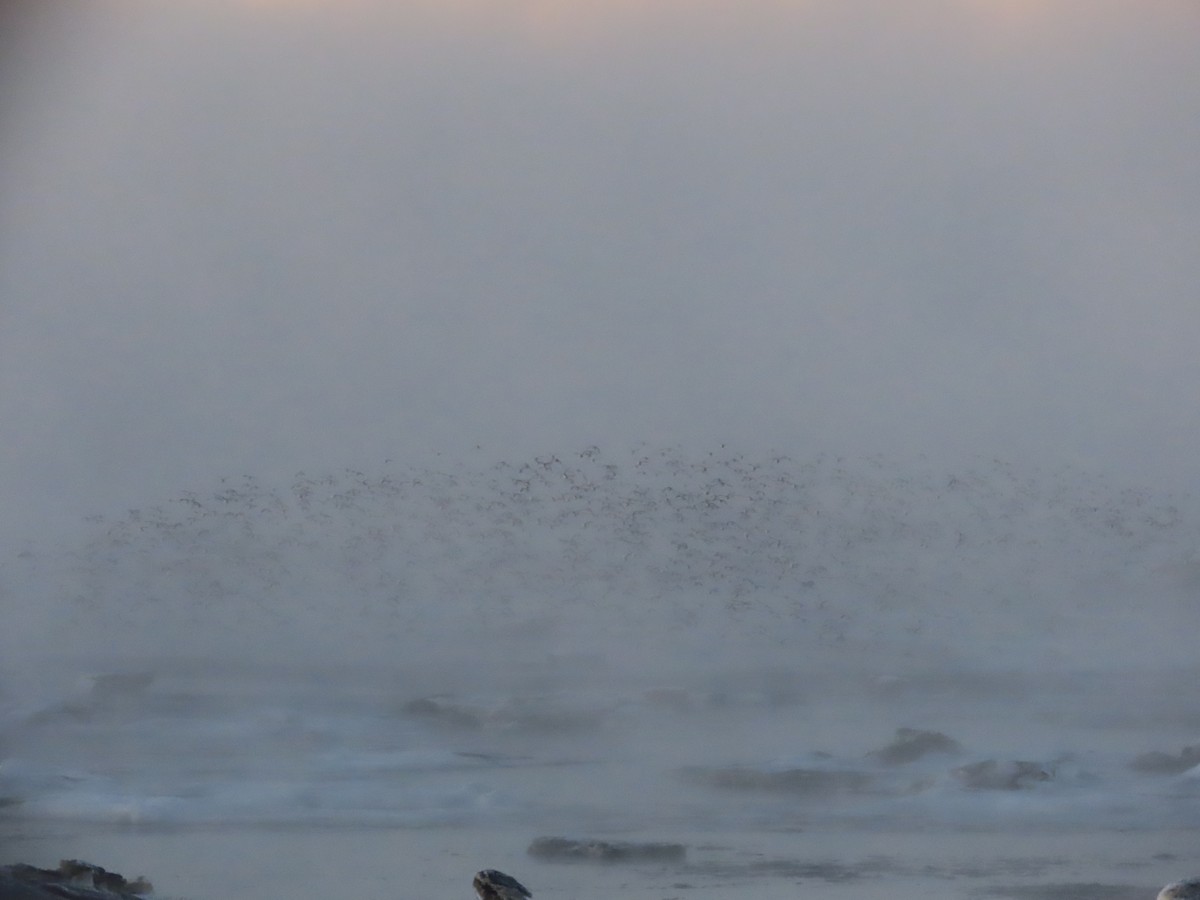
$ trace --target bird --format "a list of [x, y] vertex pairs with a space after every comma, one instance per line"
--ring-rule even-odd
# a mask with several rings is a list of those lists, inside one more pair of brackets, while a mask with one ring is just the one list
[[479, 900], [529, 900], [532, 896], [531, 892], [523, 885], [513, 877], [494, 869], [485, 869], [480, 871], [474, 876], [473, 885]]
[[1157, 900], [1200, 900], [1200, 877], [1193, 877], [1171, 883], [1162, 888], [1157, 896]]

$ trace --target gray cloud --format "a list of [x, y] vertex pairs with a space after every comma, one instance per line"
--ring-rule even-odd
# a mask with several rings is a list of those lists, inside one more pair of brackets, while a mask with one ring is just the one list
[[1076, 462], [1138, 480], [1185, 487], [1196, 471], [1200, 255], [1200, 74], [1194, 51], [1200, 18], [1191, 4], [1062, 3], [1053, 8], [923, 2], [741, 6], [735, 21], [724, 4], [627, 8], [515, 6], [505, 13], [463, 3], [450, 16], [417, 6], [322, 7], [94, 4], [63, 17], [35, 58], [71, 61], [28, 68], [0, 170], [0, 265], [4, 326], [0, 341], [0, 414], [7, 425], [4, 473], [12, 505], [77, 514], [166, 492], [218, 473], [282, 471], [484, 446], [495, 456], [565, 445], [730, 441], [810, 450], [995, 455], [1045, 463]]

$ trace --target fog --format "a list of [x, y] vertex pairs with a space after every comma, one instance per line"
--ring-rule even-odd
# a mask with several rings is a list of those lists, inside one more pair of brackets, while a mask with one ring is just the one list
[[1193, 4], [973, 2], [861, 3], [644, 4], [94, 3], [50, 5], [25, 40], [3, 136], [1, 266], [3, 285], [2, 403], [6, 532], [17, 536], [44, 521], [132, 506], [215, 478], [476, 452], [487, 462], [546, 450], [654, 443], [923, 456], [951, 464], [975, 454], [1116, 473], [1131, 483], [1185, 488], [1195, 479], [1199, 212], [1197, 12]]
[[[538, 833], [711, 836], [629, 875], [625, 892], [650, 900], [709, 890], [789, 898], [796, 881], [875, 895], [1057, 897], [1023, 891], [1066, 880], [1103, 900], [1136, 900], [1194, 855], [1197, 714], [1192, 697], [1200, 512], [1196, 499], [1200, 310], [1200, 10], [1194, 2], [911, 0], [695, 2], [280, 0], [48, 1], [3, 9], [0, 109], [0, 602], [0, 840], [20, 840], [39, 864], [71, 853], [176, 878], [167, 895], [216, 897], [212, 871], [255, 857], [238, 887], [262, 900], [352, 890], [380, 863], [417, 873], [409, 892], [440, 895], [469, 868], [529, 866], [537, 896], [610, 897], [609, 883], [523, 853]], [[309, 827], [354, 833], [332, 859], [305, 843]], [[253, 850], [221, 842], [230, 827], [253, 832]], [[376, 843], [369, 829], [409, 829]]]

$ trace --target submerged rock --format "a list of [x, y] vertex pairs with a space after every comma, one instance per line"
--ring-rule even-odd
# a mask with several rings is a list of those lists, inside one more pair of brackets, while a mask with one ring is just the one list
[[32, 713], [29, 720], [32, 724], [43, 724], [66, 720], [86, 721], [111, 719], [125, 716], [140, 709], [147, 701], [148, 690], [155, 678], [153, 672], [112, 672], [84, 676], [78, 682], [73, 696], [62, 701]]
[[601, 840], [580, 840], [561, 837], [539, 837], [532, 842], [527, 851], [531, 855], [542, 859], [565, 860], [607, 861], [652, 860], [675, 861], [682, 860], [686, 854], [686, 845], [666, 842], [613, 842]]
[[685, 688], [675, 687], [659, 687], [645, 690], [642, 694], [642, 700], [651, 707], [674, 712], [691, 712], [701, 705], [691, 691]]
[[953, 769], [952, 774], [968, 788], [982, 790], [1020, 790], [1051, 779], [1053, 775], [1041, 765], [1034, 762], [1018, 760], [1012, 761], [999, 761], [990, 759]]
[[610, 712], [607, 707], [567, 697], [551, 696], [524, 696], [511, 698], [489, 714], [487, 725], [503, 730], [545, 734], [585, 732], [601, 727], [605, 722]]
[[108, 700], [125, 697], [135, 697], [143, 695], [153, 682], [155, 675], [151, 672], [112, 672], [93, 675], [86, 679], [88, 695], [97, 700]]
[[438, 725], [459, 729], [480, 729], [483, 724], [483, 717], [480, 712], [442, 697], [425, 697], [409, 701], [400, 708], [404, 714], [426, 720]]
[[1172, 775], [1181, 773], [1200, 765], [1200, 745], [1192, 745], [1183, 747], [1180, 753], [1176, 755], [1155, 751], [1140, 754], [1130, 764], [1130, 768], [1143, 773]]
[[42, 869], [26, 864], [17, 864], [0, 867], [0, 900], [110, 900], [115, 897], [138, 897], [151, 893], [153, 888], [149, 881], [140, 876], [131, 881], [118, 874], [96, 865], [77, 860], [62, 860], [56, 870]]
[[509, 698], [500, 705], [488, 707], [472, 705], [444, 696], [429, 696], [408, 701], [402, 705], [401, 712], [409, 716], [423, 719], [435, 726], [463, 730], [520, 731], [534, 733], [568, 733], [592, 730], [602, 725], [611, 711], [606, 707], [564, 701], [561, 697], [534, 696]]
[[816, 796], [828, 796], [833, 794], [863, 791], [872, 786], [873, 778], [869, 773], [855, 771], [794, 768], [772, 771], [741, 767], [714, 768], [692, 768], [684, 770], [682, 774], [688, 780], [723, 789], [774, 791]]
[[897, 729], [895, 736], [890, 743], [879, 749], [868, 754], [869, 758], [885, 765], [901, 765], [916, 761], [922, 757], [933, 753], [956, 754], [962, 752], [962, 746], [955, 740], [940, 732], [901, 727]]

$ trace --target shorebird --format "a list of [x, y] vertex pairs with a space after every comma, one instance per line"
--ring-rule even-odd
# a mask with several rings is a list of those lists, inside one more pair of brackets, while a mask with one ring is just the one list
[[1168, 884], [1157, 894], [1157, 900], [1200, 900], [1200, 877], [1193, 877]]
[[473, 879], [473, 886], [480, 900], [528, 900], [532, 896], [530, 891], [513, 877], [494, 869], [486, 869], [478, 872]]

